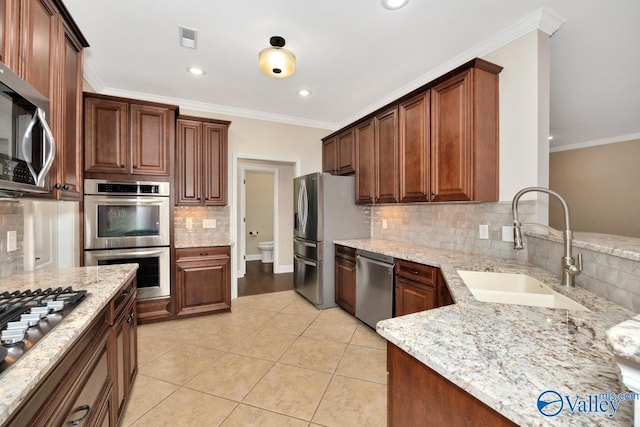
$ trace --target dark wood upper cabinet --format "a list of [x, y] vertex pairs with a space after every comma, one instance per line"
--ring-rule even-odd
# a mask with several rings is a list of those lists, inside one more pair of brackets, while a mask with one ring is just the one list
[[85, 170], [85, 172], [102, 173], [126, 173], [129, 162], [128, 148], [129, 130], [128, 122], [129, 110], [129, 103], [113, 99], [97, 98], [86, 95], [84, 103]]
[[398, 158], [399, 151], [398, 138], [398, 106], [394, 107], [377, 115], [374, 120], [375, 126], [374, 136], [375, 144], [375, 149], [374, 153], [375, 161], [375, 203], [395, 203], [399, 201], [399, 173], [398, 169], [399, 165]]
[[227, 204], [227, 135], [230, 122], [218, 120], [210, 120], [191, 117], [180, 117], [177, 122], [177, 191], [176, 204], [181, 205], [214, 205], [223, 206]]
[[21, 41], [23, 45], [22, 52], [21, 70], [20, 74], [24, 75], [27, 82], [50, 99], [53, 94], [52, 87], [52, 76], [55, 69], [53, 65], [56, 52], [55, 42], [58, 38], [58, 25], [60, 17], [54, 4], [47, 0], [30, 0], [21, 2], [22, 14], [25, 20], [23, 27], [28, 30], [22, 33]]
[[337, 174], [337, 140], [335, 137], [328, 140], [323, 141], [322, 150], [322, 171], [333, 175]]
[[108, 178], [108, 174], [158, 177], [172, 177], [172, 167], [175, 132], [175, 118], [177, 107], [173, 106], [142, 101], [85, 93], [85, 114], [84, 118], [85, 140], [85, 174], [92, 178]]
[[348, 129], [348, 130], [337, 136], [337, 169], [338, 169], [337, 173], [340, 175], [350, 174], [354, 172], [354, 165], [355, 149], [353, 129]]
[[354, 130], [355, 150], [355, 185], [356, 203], [361, 204], [373, 204], [375, 195], [375, 155], [374, 120], [370, 119], [355, 126]]
[[399, 146], [400, 203], [415, 202], [424, 202], [429, 201], [430, 143], [430, 92], [428, 91], [401, 103], [399, 107]]

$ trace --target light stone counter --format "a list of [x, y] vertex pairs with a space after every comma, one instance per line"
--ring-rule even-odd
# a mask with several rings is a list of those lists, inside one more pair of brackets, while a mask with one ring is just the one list
[[8, 419], [75, 342], [92, 321], [114, 296], [120, 287], [136, 274], [138, 264], [122, 264], [118, 265], [75, 268], [21, 274], [8, 277], [0, 280], [0, 292], [42, 288], [41, 289], [72, 286], [76, 290], [87, 290], [87, 297], [78, 305], [14, 364], [0, 375], [0, 425], [4, 424]]
[[209, 238], [205, 236], [203, 238], [197, 239], [191, 239], [187, 241], [182, 241], [175, 244], [175, 248], [185, 248], [206, 247], [229, 246], [233, 246], [234, 244], [233, 240], [222, 238]]
[[[629, 426], [632, 422], [632, 402], [621, 402], [613, 419], [602, 413], [571, 413], [566, 402], [561, 413], [555, 417], [543, 417], [536, 408], [537, 398], [546, 390], [554, 390], [573, 399], [578, 395], [584, 397], [610, 391], [616, 393], [627, 391], [620, 379], [614, 356], [606, 345], [605, 331], [616, 324], [633, 317], [633, 313], [584, 289], [560, 287], [560, 278], [532, 265], [511, 260], [439, 250], [386, 240], [363, 239], [359, 240], [339, 240], [334, 243], [375, 252], [440, 268], [456, 304], [440, 308], [382, 321], [377, 324], [377, 332], [386, 339], [517, 424], [525, 426]], [[525, 273], [546, 283], [591, 310], [586, 312], [478, 302], [457, 274], [456, 269], [518, 273]]]

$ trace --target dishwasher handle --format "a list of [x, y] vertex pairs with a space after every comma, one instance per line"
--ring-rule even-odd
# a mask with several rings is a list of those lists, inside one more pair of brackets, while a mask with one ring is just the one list
[[375, 264], [385, 268], [388, 268], [390, 270], [390, 274], [393, 274], [393, 270], [394, 264], [391, 264], [372, 259], [365, 256], [359, 255], [357, 255], [357, 262], [365, 262]]

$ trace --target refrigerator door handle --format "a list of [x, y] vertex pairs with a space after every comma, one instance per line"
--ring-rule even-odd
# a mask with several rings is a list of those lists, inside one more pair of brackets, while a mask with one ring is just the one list
[[308, 209], [309, 211], [308, 202], [308, 198], [306, 186], [306, 181], [302, 180], [300, 190], [299, 209], [302, 215], [301, 218], [301, 227], [303, 232], [306, 233], [306, 228], [308, 217]]

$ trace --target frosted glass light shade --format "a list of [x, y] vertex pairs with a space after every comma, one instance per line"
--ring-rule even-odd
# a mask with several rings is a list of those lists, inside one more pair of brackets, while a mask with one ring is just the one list
[[264, 49], [259, 52], [259, 67], [262, 72], [267, 75], [276, 78], [284, 78], [293, 74], [295, 70], [296, 58], [292, 52], [286, 49], [279, 47], [270, 47]]

